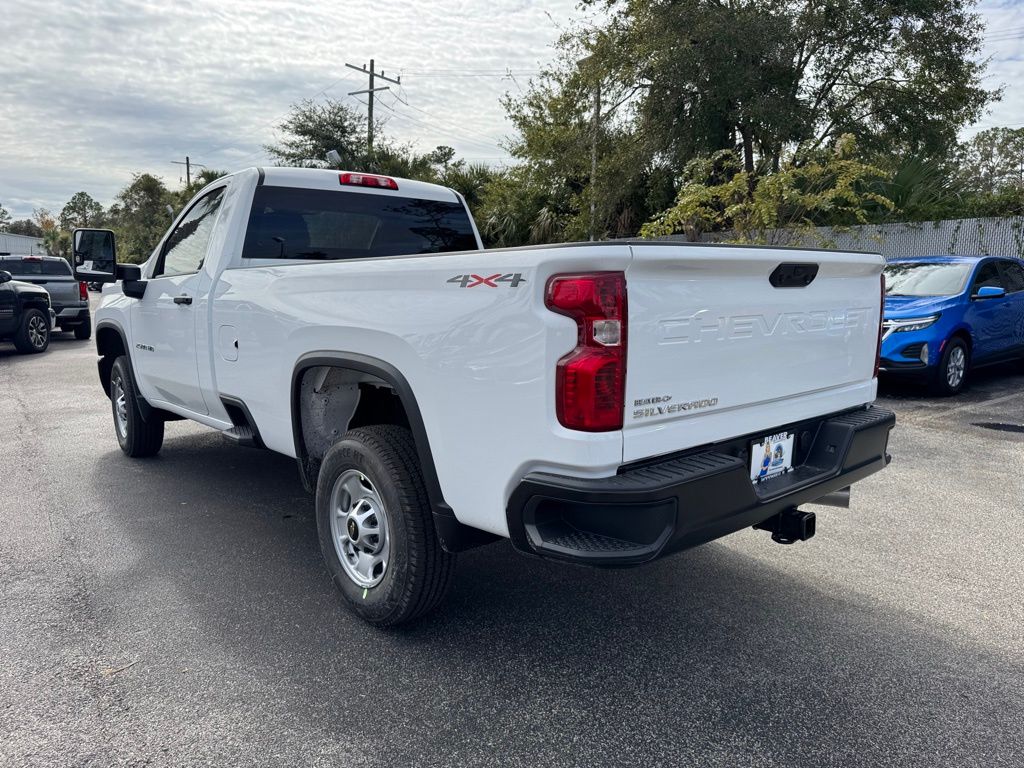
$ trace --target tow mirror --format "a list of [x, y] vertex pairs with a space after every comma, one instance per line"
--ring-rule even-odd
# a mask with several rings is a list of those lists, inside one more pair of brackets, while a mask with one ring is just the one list
[[87, 282], [106, 283], [116, 282], [117, 277], [117, 266], [114, 234], [111, 230], [91, 229], [75, 229], [73, 233], [73, 266], [76, 279]]
[[977, 291], [974, 298], [983, 299], [990, 299], [999, 298], [1005, 296], [1005, 289], [998, 286], [981, 286]]

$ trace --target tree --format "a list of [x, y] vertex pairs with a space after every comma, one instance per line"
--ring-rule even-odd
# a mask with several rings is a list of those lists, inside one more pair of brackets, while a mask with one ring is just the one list
[[683, 186], [674, 205], [642, 228], [642, 236], [652, 237], [684, 232], [694, 241], [705, 231], [728, 230], [732, 241], [744, 243], [788, 242], [793, 233], [820, 225], [866, 224], [873, 208], [893, 209], [893, 203], [873, 188], [888, 177], [883, 170], [854, 159], [856, 144], [851, 135], [839, 139], [832, 153], [820, 153], [800, 164], [787, 163], [777, 171], [752, 182], [741, 155], [728, 150], [691, 162], [687, 170], [688, 180]]
[[961, 146], [957, 158], [960, 168], [960, 179], [966, 189], [976, 193], [994, 195], [1009, 189], [1024, 190], [1024, 129], [992, 128], [980, 132]]
[[305, 100], [293, 106], [289, 116], [277, 127], [285, 137], [275, 144], [266, 145], [264, 149], [279, 165], [328, 168], [327, 153], [333, 150], [338, 152], [341, 157], [341, 167], [352, 170], [364, 170], [359, 164], [365, 159], [366, 141], [365, 121], [354, 109], [339, 101], [328, 99], [322, 103]]
[[0, 204], [0, 231], [9, 231], [9, 227], [11, 223], [11, 214]]
[[142, 172], [133, 176], [132, 182], [119, 192], [108, 214], [118, 237], [118, 259], [131, 263], [141, 263], [149, 257], [172, 221], [167, 207], [173, 203], [173, 198], [160, 178]]
[[[900, 151], [931, 156], [942, 155], [955, 145], [958, 130], [977, 119], [985, 105], [999, 94], [980, 85], [985, 64], [978, 61], [984, 27], [970, 0], [916, 0], [912, 3], [880, 3], [875, 0], [729, 0], [612, 0], [613, 17], [592, 47], [602, 69], [637, 91], [636, 114], [652, 153], [667, 155], [677, 169], [695, 153], [737, 148], [747, 174], [778, 168], [786, 150], [795, 150], [798, 163], [802, 154], [831, 144], [844, 134], [854, 134], [863, 153]], [[587, 29], [576, 34], [592, 37]]]
[[33, 221], [36, 227], [42, 232], [41, 237], [48, 254], [52, 256], [67, 256], [70, 244], [70, 238], [63, 233], [56, 219], [47, 208], [38, 208], [33, 210]]
[[11, 222], [7, 229], [8, 233], [40, 238], [43, 236], [43, 231], [35, 222], [29, 219], [16, 220]]
[[96, 201], [83, 190], [74, 194], [70, 200], [64, 206], [59, 215], [59, 222], [62, 230], [69, 231], [79, 227], [97, 227], [102, 224], [104, 211], [103, 206]]
[[190, 184], [175, 192], [170, 192], [169, 195], [172, 199], [170, 203], [176, 212], [180, 211], [199, 191], [212, 182], [229, 174], [225, 171], [212, 169], [203, 169], [193, 178]]

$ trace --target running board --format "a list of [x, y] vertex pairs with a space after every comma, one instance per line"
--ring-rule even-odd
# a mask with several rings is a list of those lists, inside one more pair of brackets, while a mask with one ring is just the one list
[[221, 396], [222, 403], [234, 426], [220, 433], [227, 439], [237, 445], [245, 447], [264, 448], [265, 446], [260, 436], [257, 426], [244, 402], [240, 399], [228, 396]]
[[262, 447], [259, 441], [258, 435], [252, 427], [247, 426], [235, 426], [221, 433], [226, 439], [240, 446], [257, 448]]

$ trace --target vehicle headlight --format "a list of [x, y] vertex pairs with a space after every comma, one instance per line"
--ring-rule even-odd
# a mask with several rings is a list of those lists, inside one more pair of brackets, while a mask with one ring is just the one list
[[906, 332], [922, 330], [931, 326], [940, 318], [940, 313], [926, 317], [895, 319], [887, 319], [885, 322], [885, 328], [890, 332]]

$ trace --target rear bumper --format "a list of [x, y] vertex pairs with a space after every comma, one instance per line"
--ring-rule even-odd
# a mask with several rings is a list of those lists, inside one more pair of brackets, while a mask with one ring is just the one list
[[882, 469], [890, 461], [886, 451], [889, 433], [895, 424], [895, 414], [873, 406], [783, 427], [767, 432], [789, 431], [797, 435], [793, 471], [756, 485], [749, 478], [749, 444], [764, 434], [746, 436], [685, 454], [624, 468], [612, 478], [584, 479], [541, 473], [528, 474], [512, 493], [506, 511], [511, 541], [519, 551], [551, 558], [603, 566], [636, 565], [698, 545], [761, 522], [783, 510], [811, 502]]
[[75, 325], [90, 321], [90, 315], [88, 305], [83, 307], [67, 307], [61, 308], [56, 311], [56, 315], [58, 324], [64, 324]]

